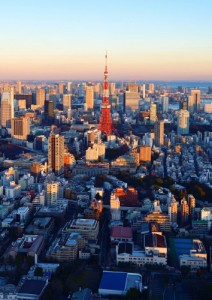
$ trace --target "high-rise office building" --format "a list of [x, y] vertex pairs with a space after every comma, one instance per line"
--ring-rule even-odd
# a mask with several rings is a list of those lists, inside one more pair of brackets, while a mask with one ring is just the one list
[[124, 111], [131, 111], [138, 110], [139, 108], [139, 101], [140, 97], [138, 91], [138, 84], [128, 84], [125, 92], [124, 93]]
[[169, 108], [169, 97], [165, 96], [162, 96], [162, 100], [161, 98], [162, 104], [162, 111], [164, 112], [168, 112]]
[[172, 197], [170, 204], [168, 207], [168, 212], [170, 219], [171, 223], [174, 224], [174, 223], [177, 224], [178, 207], [178, 203], [174, 197]]
[[194, 113], [198, 113], [200, 109], [200, 98], [201, 94], [200, 90], [191, 90], [191, 95], [193, 98], [193, 111]]
[[17, 118], [12, 118], [11, 123], [11, 136], [19, 140], [26, 140], [27, 138], [27, 136], [30, 132], [30, 122], [29, 118], [24, 117], [21, 117]]
[[45, 89], [41, 88], [38, 88], [36, 91], [36, 105], [40, 106], [40, 107], [44, 106], [45, 100]]
[[71, 108], [71, 94], [63, 94], [63, 111], [66, 112]]
[[154, 90], [155, 88], [153, 83], [149, 83], [148, 86], [148, 93], [149, 93], [153, 94], [154, 92]]
[[189, 134], [189, 117], [190, 115], [188, 110], [182, 110], [182, 108], [179, 112], [178, 116], [177, 129], [177, 133], [180, 134]]
[[145, 99], [146, 90], [146, 86], [144, 82], [143, 86], [143, 90], [142, 88], [143, 92], [143, 99]]
[[48, 102], [46, 99], [44, 106], [44, 113], [45, 121], [49, 121], [47, 122], [52, 123], [54, 119], [54, 102], [52, 100], [48, 100]]
[[188, 101], [186, 100], [182, 100], [180, 103], [180, 109], [187, 110], [188, 110]]
[[151, 147], [146, 145], [142, 145], [144, 146], [140, 146], [140, 151], [139, 155], [140, 161], [145, 162], [151, 162]]
[[67, 82], [67, 92], [70, 93], [72, 92], [72, 82]]
[[86, 90], [85, 99], [86, 109], [93, 109], [94, 103], [94, 91], [93, 86], [86, 86]]
[[140, 97], [138, 93], [134, 92], [133, 92], [126, 90], [124, 93], [124, 109], [125, 113], [127, 111], [134, 111], [139, 109], [139, 101]]
[[188, 202], [184, 199], [182, 199], [181, 202], [181, 223], [182, 225], [186, 225], [188, 223], [189, 217], [189, 207]]
[[4, 90], [2, 94], [1, 103], [1, 126], [6, 127], [11, 127], [11, 120], [14, 116], [14, 92], [12, 87], [10, 90]]
[[193, 195], [189, 194], [188, 197], [189, 211], [192, 219], [194, 218], [195, 214], [196, 200]]
[[191, 113], [195, 112], [192, 110], [194, 110], [193, 103], [193, 99], [194, 101], [193, 96], [189, 95], [191, 96], [188, 96], [188, 103], [187, 108], [190, 113]]
[[52, 134], [54, 135], [50, 135], [48, 139], [48, 165], [49, 169], [53, 171], [57, 175], [59, 175], [63, 173], [64, 169], [64, 137], [57, 134], [56, 135]]
[[24, 100], [26, 101], [26, 108], [31, 108], [32, 102], [33, 104], [33, 95], [31, 94], [16, 94], [14, 97], [17, 101]]
[[131, 83], [133, 84], [128, 84], [127, 87], [127, 91], [130, 91], [132, 93], [138, 93], [138, 84], [134, 83], [135, 84]]
[[164, 145], [164, 122], [162, 121], [156, 121], [155, 124], [154, 128], [155, 134], [155, 144], [156, 146], [160, 146]]
[[62, 83], [58, 83], [58, 92], [59, 94], [63, 94], [64, 92], [64, 84]]
[[96, 83], [94, 86], [94, 98], [97, 99], [101, 97], [102, 95], [103, 90], [102, 85], [101, 83]]
[[23, 93], [22, 92], [22, 86], [21, 81], [17, 81], [17, 83], [16, 92], [19, 94]]
[[110, 83], [109, 88], [110, 86], [110, 95], [114, 95], [115, 94], [116, 84], [114, 83]]
[[51, 181], [53, 182], [48, 182], [46, 186], [46, 197], [47, 205], [53, 205], [57, 204], [57, 202], [59, 198], [60, 187], [60, 183], [55, 181]]
[[157, 105], [155, 103], [151, 103], [150, 106], [150, 124], [154, 124], [157, 120]]

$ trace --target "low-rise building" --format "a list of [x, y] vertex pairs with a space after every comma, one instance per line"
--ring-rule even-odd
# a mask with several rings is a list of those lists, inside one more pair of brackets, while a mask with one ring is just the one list
[[44, 244], [44, 240], [43, 236], [35, 235], [23, 235], [22, 237], [17, 239], [16, 241], [12, 243], [10, 247], [6, 250], [5, 255], [8, 256], [12, 256], [14, 259], [18, 253], [22, 253], [27, 255], [28, 256], [32, 256], [39, 255], [43, 248]]
[[132, 242], [133, 240], [133, 235], [131, 227], [115, 226], [111, 229], [111, 242], [115, 242], [115, 243], [123, 241], [126, 242]]
[[99, 232], [99, 223], [97, 220], [91, 219], [74, 219], [67, 223], [63, 231], [66, 232], [76, 232], [78, 233], [87, 240], [96, 240]]
[[43, 238], [48, 238], [48, 237], [52, 231], [54, 227], [54, 219], [51, 217], [35, 217], [32, 221], [28, 226], [26, 229], [26, 232], [27, 234], [42, 235], [45, 237]]
[[104, 296], [111, 296], [109, 295], [118, 296], [122, 296], [126, 295], [127, 291], [131, 289], [131, 288], [135, 288], [141, 292], [142, 290], [142, 276], [141, 274], [133, 273], [120, 272], [108, 271], [103, 271], [103, 272], [100, 284], [98, 291], [99, 295]]
[[119, 156], [116, 160], [112, 161], [110, 165], [110, 172], [114, 174], [118, 174], [121, 172], [128, 172], [131, 174], [137, 173], [136, 172], [137, 166], [136, 161], [134, 157], [130, 155], [122, 155], [124, 156]]
[[198, 240], [199, 239], [194, 239], [192, 245], [192, 249], [190, 249], [190, 253], [189, 254], [185, 254], [179, 255], [179, 263], [181, 267], [184, 266], [190, 266], [191, 269], [207, 268], [207, 253], [203, 244], [202, 241]]
[[22, 277], [22, 278], [17, 288], [16, 294], [17, 300], [29, 299], [32, 300], [39, 300], [44, 292], [44, 291], [48, 284], [48, 279], [45, 277], [36, 277], [30, 278], [26, 277]]
[[79, 249], [83, 249], [85, 245], [85, 241], [80, 234], [76, 233], [77, 232], [72, 232], [72, 233], [64, 235], [60, 238], [55, 239], [52, 244], [48, 250], [46, 254], [47, 259], [60, 262], [68, 262], [77, 259], [78, 255], [78, 251]]
[[139, 266], [147, 264], [159, 264], [166, 265], [167, 263], [167, 246], [165, 236], [164, 236], [160, 234], [154, 234], [150, 233], [150, 234], [145, 235], [144, 242], [144, 250], [134, 250], [134, 245], [133, 243], [125, 242], [120, 242], [116, 247], [116, 260], [117, 264], [122, 263], [131, 263], [135, 264]]

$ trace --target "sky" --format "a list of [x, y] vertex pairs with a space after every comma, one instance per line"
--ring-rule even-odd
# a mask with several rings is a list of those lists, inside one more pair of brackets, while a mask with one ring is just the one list
[[7, 0], [0, 0], [1, 13], [0, 22], [1, 33], [0, 38], [0, 80], [102, 80], [103, 76], [105, 51], [108, 51], [108, 60], [109, 80], [125, 80], [129, 81], [146, 80], [193, 80], [212, 81], [212, 20], [211, 16], [212, 6], [212, 0], [106, 0]]

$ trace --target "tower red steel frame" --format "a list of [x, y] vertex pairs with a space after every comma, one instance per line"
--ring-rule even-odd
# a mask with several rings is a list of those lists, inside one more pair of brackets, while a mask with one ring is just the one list
[[107, 134], [108, 135], [110, 135], [112, 132], [114, 128], [113, 127], [110, 108], [112, 108], [111, 107], [109, 99], [109, 86], [108, 79], [107, 60], [107, 54], [106, 52], [105, 59], [105, 64], [104, 79], [104, 83], [103, 96], [101, 110], [100, 123], [99, 121], [98, 129]]

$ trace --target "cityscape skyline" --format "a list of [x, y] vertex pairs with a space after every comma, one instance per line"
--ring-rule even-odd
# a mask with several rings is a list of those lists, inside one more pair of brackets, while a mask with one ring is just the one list
[[212, 4], [209, 0], [199, 1], [180, 1], [174, 3], [164, 0], [159, 3], [146, 3], [146, 1], [134, 1], [133, 4], [126, 1], [107, 1], [107, 6], [95, 0], [89, 2], [85, 1], [78, 3], [64, 0], [60, 3], [56, 1], [34, 1], [30, 3], [24, 0], [17, 3], [2, 3], [2, 9], [3, 13], [0, 22], [3, 29], [0, 43], [1, 49], [1, 71], [0, 80], [69, 80], [102, 80], [103, 56], [107, 48], [110, 68], [110, 81], [119, 80], [188, 80], [212, 81], [212, 60], [210, 55], [212, 48], [210, 29], [212, 25], [209, 13]]

